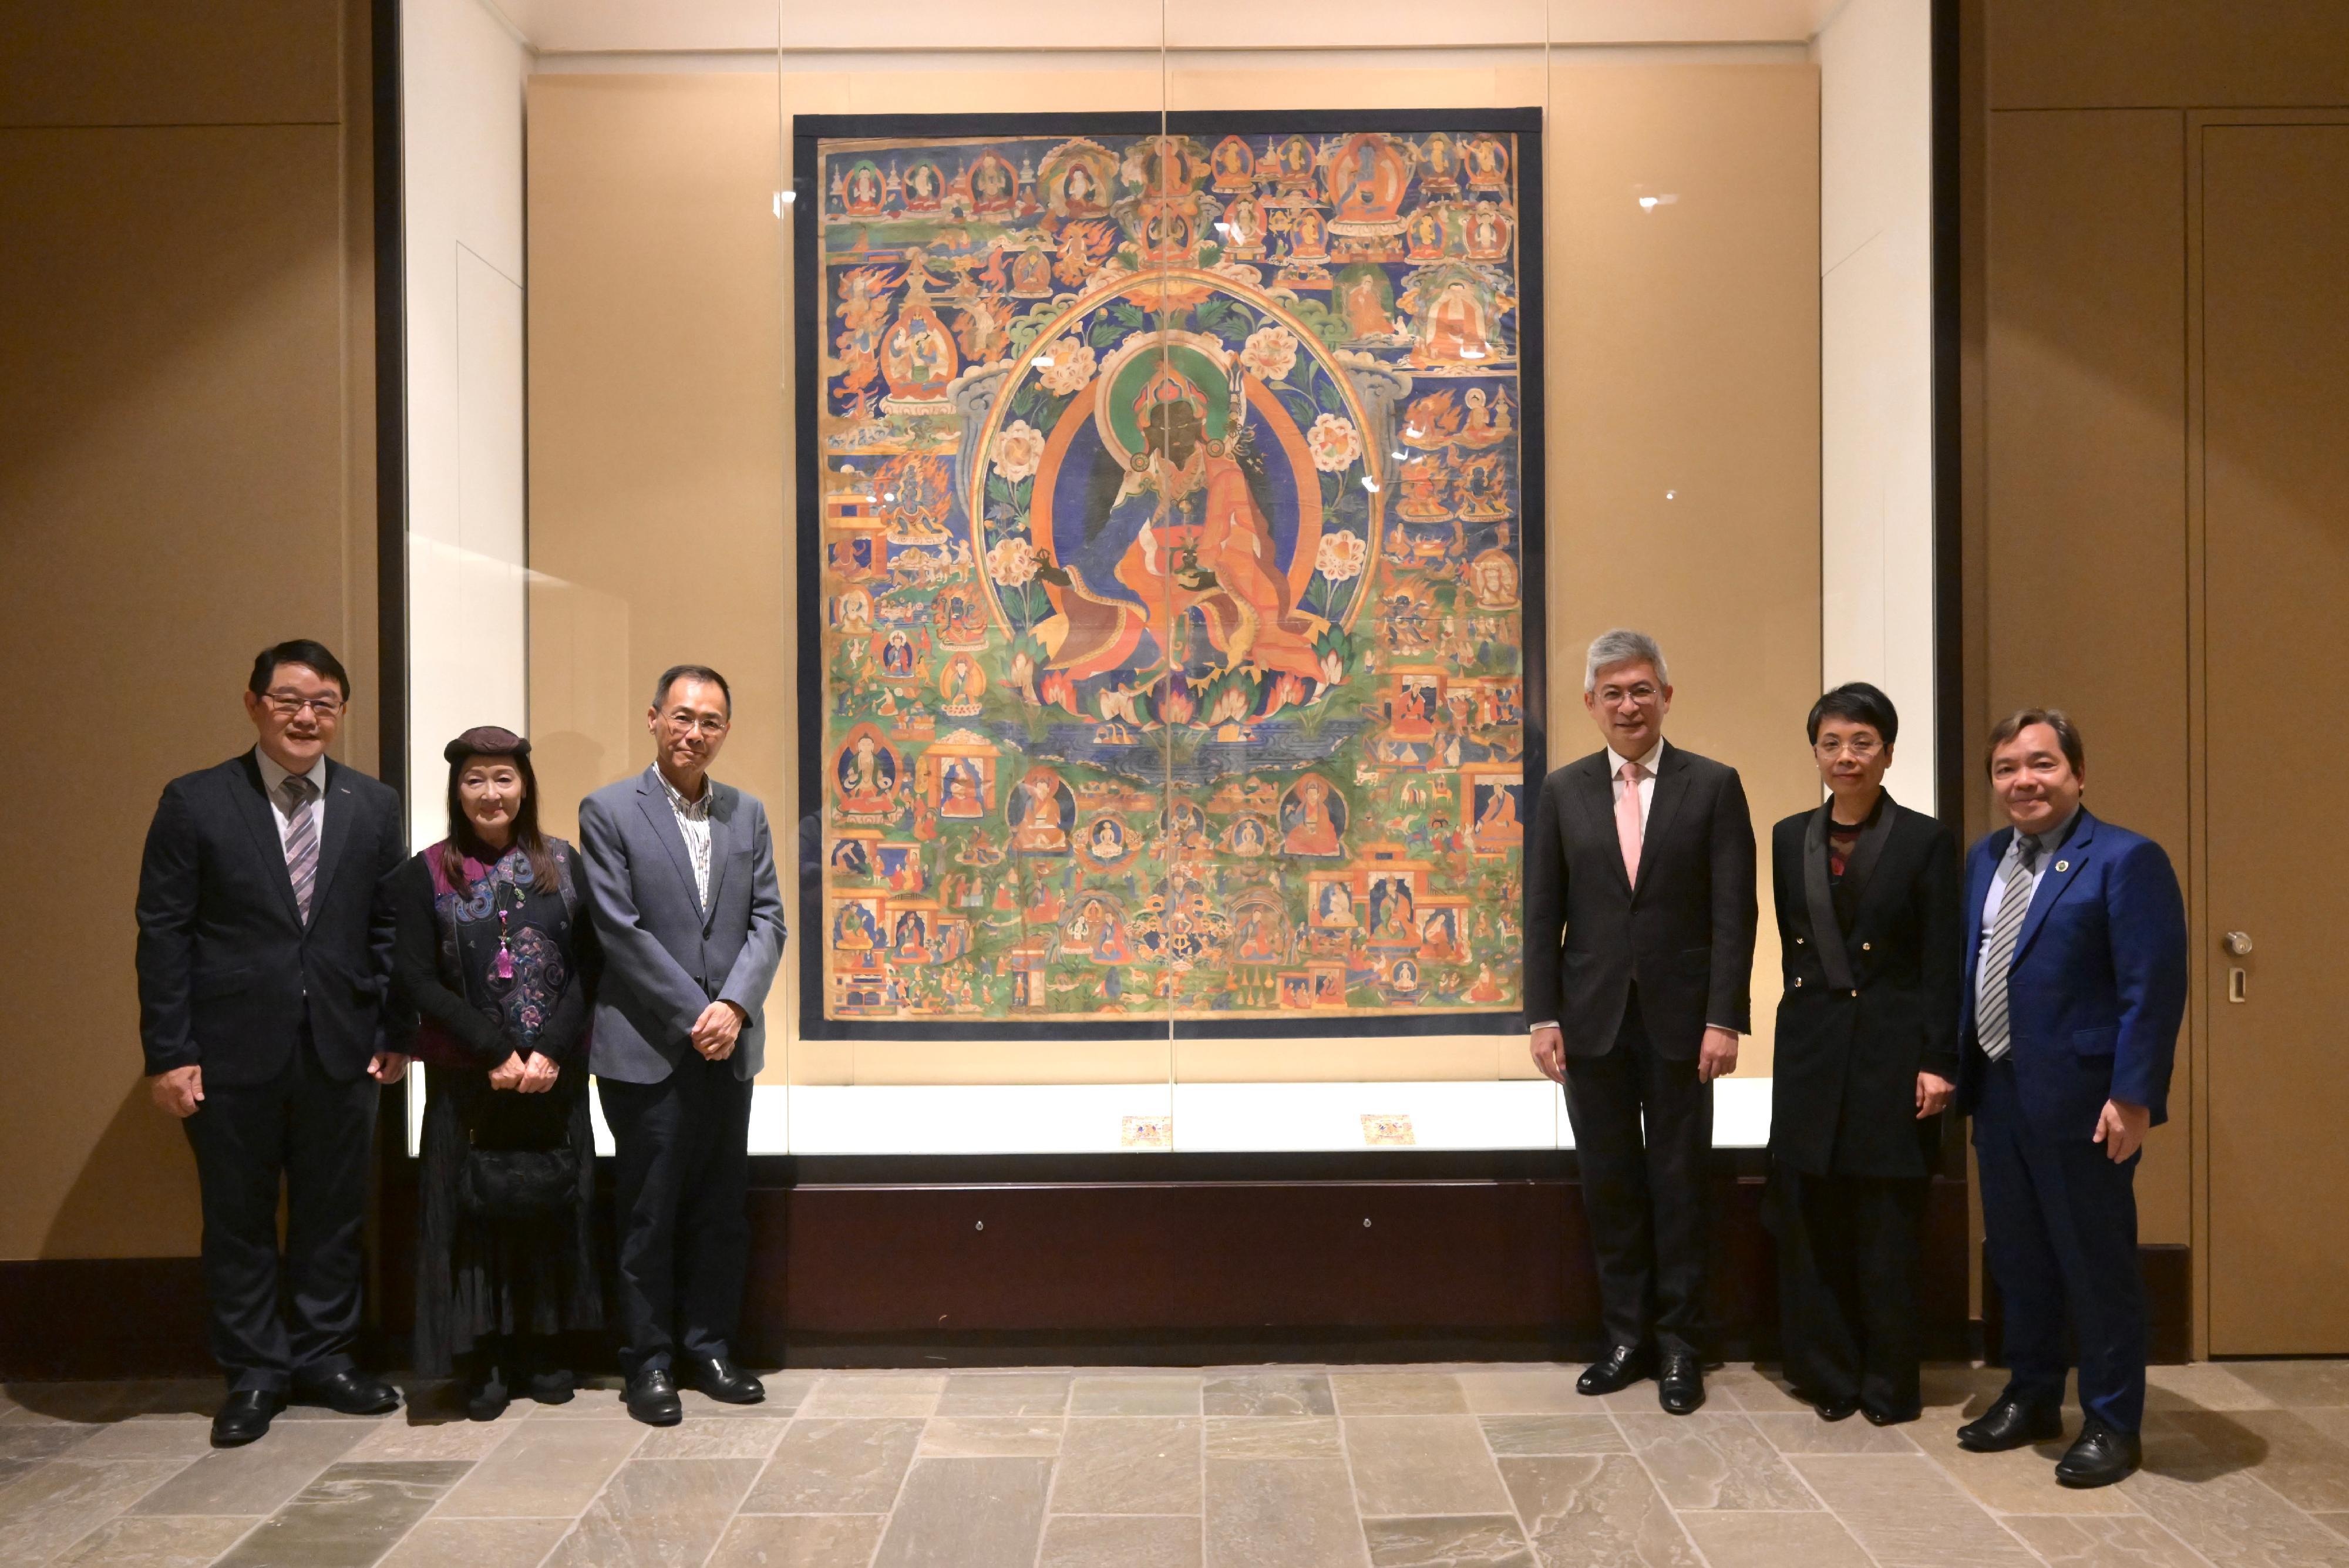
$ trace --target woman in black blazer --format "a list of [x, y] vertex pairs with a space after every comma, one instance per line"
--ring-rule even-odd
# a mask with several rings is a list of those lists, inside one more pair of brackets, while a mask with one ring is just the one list
[[1806, 725], [1828, 802], [1777, 823], [1773, 834], [1774, 890], [1785, 973], [1777, 1020], [1771, 1143], [1773, 1217], [1779, 1238], [1782, 1334], [1788, 1381], [1830, 1421], [1861, 1410], [1878, 1426], [1916, 1418], [1920, 1409], [1917, 1293], [1920, 1226], [1941, 1118], [1958, 1073], [1956, 1025], [1963, 953], [1957, 839], [1937, 819], [1896, 805], [1882, 787], [1899, 729], [1894, 705], [1877, 687], [1853, 682], [1825, 694], [1810, 711]]

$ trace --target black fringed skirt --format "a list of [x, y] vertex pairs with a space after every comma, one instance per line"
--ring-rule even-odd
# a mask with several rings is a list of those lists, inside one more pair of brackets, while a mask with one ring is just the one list
[[[594, 1156], [585, 1067], [567, 1066], [554, 1089], [539, 1096], [492, 1090], [485, 1070], [429, 1067], [420, 1153], [414, 1367], [421, 1376], [449, 1376], [456, 1359], [492, 1337], [556, 1334], [601, 1329], [605, 1321], [591, 1212]], [[523, 1221], [487, 1221], [461, 1211], [457, 1192], [461, 1168], [476, 1131], [502, 1147], [556, 1147], [566, 1140], [578, 1158], [575, 1201], [556, 1215]]]

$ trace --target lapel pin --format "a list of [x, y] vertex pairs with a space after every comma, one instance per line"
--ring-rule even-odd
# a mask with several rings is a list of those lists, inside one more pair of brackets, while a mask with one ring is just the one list
[[2059, 860], [2054, 868], [2059, 873], [2064, 873], [2069, 870], [2069, 860]]

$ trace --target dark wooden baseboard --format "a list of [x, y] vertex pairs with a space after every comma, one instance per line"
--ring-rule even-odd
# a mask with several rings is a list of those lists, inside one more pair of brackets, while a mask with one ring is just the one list
[[[2148, 1326], [2148, 1362], [2153, 1365], [2182, 1365], [2191, 1360], [2191, 1249], [2185, 1244], [2139, 1244], [2138, 1262], [2147, 1298]], [[1985, 1254], [1983, 1263], [1983, 1314], [1979, 1324], [1982, 1354], [1990, 1363], [2002, 1364], [2002, 1302]]]
[[[1167, 1157], [1139, 1181], [1128, 1159], [753, 1161], [751, 1259], [741, 1348], [762, 1365], [867, 1366], [1580, 1358], [1599, 1349], [1598, 1289], [1572, 1157], [1396, 1153], [1359, 1156]], [[24, 1378], [201, 1375], [210, 1371], [195, 1259], [0, 1263], [0, 1376]], [[1760, 1160], [1723, 1150], [1713, 1168], [1713, 1348], [1724, 1358], [1774, 1358], [1777, 1321], [1774, 1242], [1763, 1222]], [[399, 1366], [413, 1317], [413, 1162], [387, 1160], [374, 1221], [371, 1358]], [[1922, 1302], [1929, 1356], [1968, 1355], [1966, 1199], [1961, 1181], [1939, 1179], [1928, 1202]]]
[[216, 1370], [206, 1345], [201, 1267], [193, 1257], [147, 1257], [101, 1260], [0, 1261], [0, 1377], [15, 1380], [73, 1380], [201, 1376]]

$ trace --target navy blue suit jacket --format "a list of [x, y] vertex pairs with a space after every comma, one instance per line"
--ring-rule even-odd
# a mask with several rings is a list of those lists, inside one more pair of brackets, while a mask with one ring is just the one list
[[[2148, 1107], [2155, 1126], [2167, 1120], [2167, 1096], [2187, 993], [2187, 928], [2182, 897], [2169, 858], [2153, 840], [2095, 818], [2083, 808], [2070, 836], [2047, 867], [2021, 929], [2010, 978], [2011, 1054], [2026, 1120], [2036, 1137], [2088, 1141], [2107, 1099]], [[1968, 855], [1965, 883], [1965, 981], [1961, 1001], [1961, 1066], [1957, 1108], [1969, 1115], [1977, 1107], [1989, 1063], [1977, 1036], [1975, 1015], [1983, 910], [1991, 883], [2015, 832], [2011, 826], [1984, 836]]]

